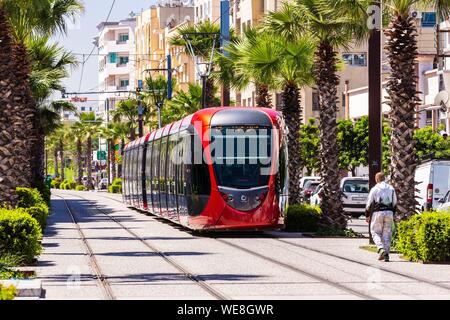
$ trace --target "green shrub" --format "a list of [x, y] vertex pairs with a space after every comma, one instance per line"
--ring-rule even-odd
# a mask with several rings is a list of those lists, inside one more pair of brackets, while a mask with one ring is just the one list
[[46, 226], [49, 213], [49, 209], [46, 204], [42, 203], [29, 208], [24, 208], [23, 210], [37, 220], [42, 230], [44, 230]]
[[46, 229], [45, 228], [49, 212], [49, 209], [47, 204], [37, 189], [23, 188], [17, 188], [16, 193], [19, 198], [17, 207], [22, 209], [36, 219], [40, 225], [42, 230]]
[[19, 208], [14, 210], [0, 209], [0, 256], [5, 255], [14, 255], [23, 257], [25, 262], [30, 263], [34, 258], [34, 257], [40, 254], [42, 249], [41, 246], [40, 241], [42, 234], [41, 228], [36, 220], [32, 217], [23, 209]]
[[42, 196], [38, 190], [37, 189], [25, 188], [18, 187], [17, 189], [16, 187], [16, 193], [18, 196], [18, 202], [17, 206], [21, 208], [27, 208], [35, 206], [39, 204], [45, 204], [45, 202]]
[[118, 178], [114, 179], [114, 180], [112, 184], [113, 185], [120, 185], [121, 187], [122, 183], [122, 179], [121, 178]]
[[83, 185], [77, 185], [75, 189], [77, 191], [87, 191], [87, 188]]
[[0, 300], [13, 300], [16, 294], [16, 289], [14, 286], [4, 287], [0, 284]]
[[318, 229], [321, 216], [321, 211], [319, 207], [309, 205], [305, 205], [295, 205], [289, 206], [286, 214], [285, 221], [286, 231], [291, 232], [316, 232]]
[[51, 183], [52, 187], [52, 188], [59, 189], [60, 189], [61, 184], [61, 180], [58, 176], [57, 178], [53, 179]]
[[108, 187], [109, 194], [110, 193], [122, 193], [122, 185], [114, 185], [114, 184]]
[[444, 213], [429, 212], [414, 216], [408, 220], [400, 222], [397, 227], [397, 231], [398, 237], [396, 249], [401, 253], [414, 261], [435, 262], [443, 262], [450, 261], [450, 213]]

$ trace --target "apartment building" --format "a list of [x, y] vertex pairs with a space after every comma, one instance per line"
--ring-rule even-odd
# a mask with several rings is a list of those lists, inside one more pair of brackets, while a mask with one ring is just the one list
[[[172, 62], [172, 68], [175, 70], [174, 75], [177, 79], [178, 86], [183, 89], [187, 88], [187, 84], [194, 81], [194, 70], [193, 63], [188, 55], [185, 53], [183, 48], [169, 45], [169, 40], [176, 35], [177, 27], [194, 22], [194, 8], [190, 1], [164, 1], [143, 11], [137, 18], [136, 35], [136, 52], [137, 56], [136, 67], [136, 78], [143, 80], [149, 76], [149, 71], [152, 77], [156, 77], [158, 73], [166, 75], [162, 72], [150, 71], [148, 69], [163, 69], [167, 67], [167, 55], [171, 54]], [[187, 5], [182, 4], [187, 2]]]
[[220, 0], [192, 0], [195, 8], [195, 18], [194, 22], [197, 23], [209, 20], [211, 22], [218, 23], [220, 18]]
[[128, 98], [129, 93], [122, 91], [133, 91], [136, 85], [135, 79], [135, 39], [134, 32], [136, 25], [136, 18], [130, 18], [116, 22], [102, 22], [97, 27], [100, 33], [97, 39], [98, 43], [99, 63], [99, 91], [106, 92], [99, 95], [99, 112], [102, 113], [105, 120], [109, 119], [109, 112], [115, 109], [118, 102]]

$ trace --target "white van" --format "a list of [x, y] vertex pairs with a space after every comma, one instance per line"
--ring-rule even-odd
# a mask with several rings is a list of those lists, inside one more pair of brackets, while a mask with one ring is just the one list
[[417, 184], [416, 189], [416, 197], [422, 211], [434, 210], [438, 208], [440, 204], [439, 201], [444, 198], [450, 189], [450, 160], [430, 160], [420, 164], [416, 169], [415, 176], [415, 181]]

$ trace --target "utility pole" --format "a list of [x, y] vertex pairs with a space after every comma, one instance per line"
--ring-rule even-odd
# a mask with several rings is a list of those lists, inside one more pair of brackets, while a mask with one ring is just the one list
[[[228, 53], [225, 50], [225, 48], [228, 44], [230, 40], [230, 4], [229, 0], [222, 0], [220, 4], [221, 19], [220, 20], [221, 44], [221, 53], [228, 57]], [[224, 83], [222, 87], [222, 106], [230, 106], [230, 83]]]
[[381, 17], [382, 5], [382, 1], [373, 1], [369, 11], [370, 16], [368, 26], [372, 26], [371, 34], [369, 40], [369, 66], [368, 70], [369, 86], [368, 92], [369, 98], [369, 178], [371, 189], [375, 184], [375, 175], [382, 170], [382, 97], [382, 84], [381, 77], [382, 67], [381, 63], [382, 55], [381, 43], [382, 21]]
[[[382, 33], [382, 1], [374, 1], [369, 8], [368, 13], [370, 16], [368, 22], [368, 26], [371, 30], [368, 47], [369, 57], [369, 65], [368, 72], [369, 84], [368, 88], [369, 108], [369, 153], [368, 157], [369, 167], [369, 184], [371, 189], [376, 184], [375, 179], [375, 175], [382, 170], [382, 110], [381, 106], [382, 102], [382, 82], [381, 78], [382, 66], [381, 31]], [[373, 241], [370, 228], [370, 220], [369, 222], [369, 243], [373, 245]]]

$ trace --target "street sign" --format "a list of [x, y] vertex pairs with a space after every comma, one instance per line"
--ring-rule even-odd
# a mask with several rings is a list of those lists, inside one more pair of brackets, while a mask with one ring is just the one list
[[97, 151], [97, 159], [101, 161], [102, 160], [106, 160], [106, 151]]

